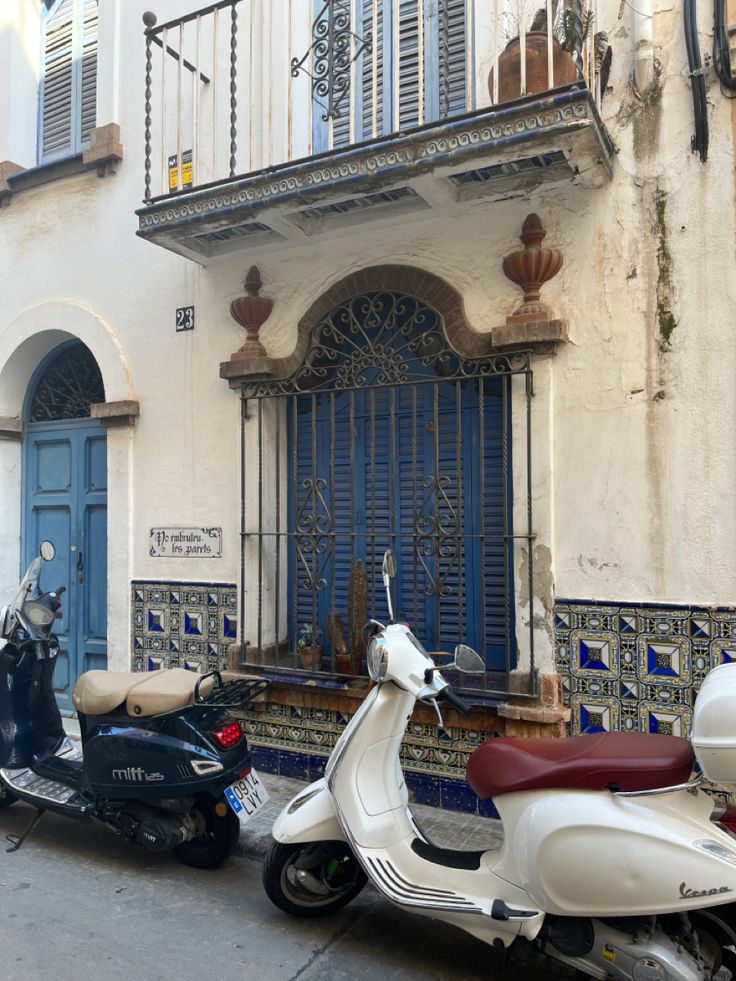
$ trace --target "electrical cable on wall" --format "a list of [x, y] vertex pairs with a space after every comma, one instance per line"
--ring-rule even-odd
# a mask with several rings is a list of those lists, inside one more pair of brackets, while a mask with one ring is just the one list
[[725, 22], [725, 0], [714, 0], [714, 18], [713, 57], [714, 69], [722, 87], [732, 91], [736, 91], [736, 79], [732, 76], [729, 45]]
[[697, 17], [695, 0], [684, 0], [683, 8], [684, 33], [687, 52], [694, 109], [695, 125], [695, 133], [692, 139], [692, 150], [700, 155], [701, 162], [706, 162], [708, 153], [709, 134], [707, 112], [706, 89], [697, 28]]

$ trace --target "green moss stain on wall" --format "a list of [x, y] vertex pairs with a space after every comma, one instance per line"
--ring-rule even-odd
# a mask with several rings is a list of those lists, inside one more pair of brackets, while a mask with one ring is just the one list
[[654, 199], [655, 207], [655, 216], [654, 229], [657, 245], [656, 259], [657, 263], [656, 310], [659, 337], [659, 348], [662, 353], [670, 349], [672, 334], [678, 325], [672, 309], [673, 283], [673, 261], [667, 238], [667, 193], [657, 186]]

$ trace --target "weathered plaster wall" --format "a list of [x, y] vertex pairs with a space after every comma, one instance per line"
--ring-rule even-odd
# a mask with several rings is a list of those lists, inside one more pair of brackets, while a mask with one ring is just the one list
[[[536, 602], [540, 622], [537, 664], [552, 670], [551, 597], [715, 604], [736, 603], [732, 558], [736, 545], [734, 427], [736, 410], [732, 325], [736, 296], [732, 108], [710, 81], [711, 154], [705, 166], [689, 152], [693, 124], [679, 7], [657, 3], [653, 34], [657, 66], [656, 88], [642, 97], [633, 93], [632, 12], [627, 4], [602, 3], [601, 22], [614, 47], [613, 69], [602, 112], [618, 150], [612, 182], [597, 190], [547, 185], [526, 198], [468, 206], [467, 212], [437, 221], [430, 210], [400, 223], [378, 221], [263, 252], [243, 252], [202, 268], [136, 239], [134, 214], [143, 188], [142, 43], [140, 17], [146, 5], [138, 0], [112, 9], [121, 26], [114, 60], [123, 74], [104, 83], [99, 97], [120, 123], [126, 158], [116, 175], [100, 180], [92, 173], [16, 195], [0, 216], [3, 298], [0, 320], [0, 414], [18, 414], [23, 387], [14, 375], [19, 343], [15, 326], [45, 304], [75, 304], [105, 325], [126, 379], [113, 388], [141, 401], [141, 418], [132, 431], [110, 433], [111, 595], [128, 596], [131, 579], [237, 582], [239, 572], [239, 400], [219, 378], [219, 365], [244, 339], [227, 311], [248, 266], [257, 261], [274, 310], [261, 335], [271, 356], [291, 353], [300, 317], [328, 286], [367, 265], [397, 262], [419, 266], [451, 282], [464, 296], [469, 321], [479, 331], [498, 325], [519, 303], [519, 292], [501, 274], [500, 258], [517, 247], [521, 224], [530, 210], [539, 213], [548, 231], [547, 243], [565, 252], [564, 269], [543, 291], [543, 300], [568, 323], [571, 341], [555, 358], [538, 361], [533, 405]], [[150, 558], [147, 544], [148, 528], [165, 524], [223, 526], [223, 558], [197, 562]], [[4, 589], [17, 575], [19, 494], [17, 444], [1, 444], [0, 494], [4, 517], [0, 554], [0, 586]], [[111, 611], [113, 662], [123, 662], [129, 633], [127, 599]], [[267, 51], [280, 52], [279, 19], [269, 22], [264, 3], [262, 71], [268, 79]], [[266, 159], [288, 140], [288, 126], [261, 132], [257, 159]], [[192, 333], [174, 333], [175, 307], [196, 306], [197, 326]], [[523, 587], [526, 557], [518, 550], [519, 623], [529, 619]], [[110, 385], [104, 345], [92, 345]], [[172, 15], [178, 3], [158, 4], [159, 20]], [[56, 330], [76, 333], [60, 311]], [[271, 92], [268, 113], [278, 113], [279, 99]]]

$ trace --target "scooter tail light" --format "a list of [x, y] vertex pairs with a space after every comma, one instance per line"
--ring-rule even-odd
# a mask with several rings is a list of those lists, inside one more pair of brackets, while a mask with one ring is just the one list
[[239, 721], [230, 721], [211, 731], [210, 736], [219, 747], [224, 750], [230, 750], [239, 744], [244, 737], [243, 727]]

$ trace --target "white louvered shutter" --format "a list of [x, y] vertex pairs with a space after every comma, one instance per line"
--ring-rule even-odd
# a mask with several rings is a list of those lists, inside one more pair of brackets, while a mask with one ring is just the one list
[[43, 73], [41, 99], [42, 112], [41, 133], [41, 160], [72, 152], [73, 67], [74, 14], [75, 0], [64, 0], [47, 19], [45, 32], [43, 58]]
[[84, 0], [83, 19], [81, 35], [81, 74], [80, 85], [81, 107], [80, 117], [81, 125], [81, 140], [84, 145], [89, 141], [90, 132], [96, 125], [96, 93], [97, 59], [98, 9], [97, 0]]
[[45, 162], [79, 152], [89, 139], [89, 133], [96, 123], [97, 26], [97, 0], [61, 0], [52, 10], [45, 23], [40, 100], [40, 162]]

